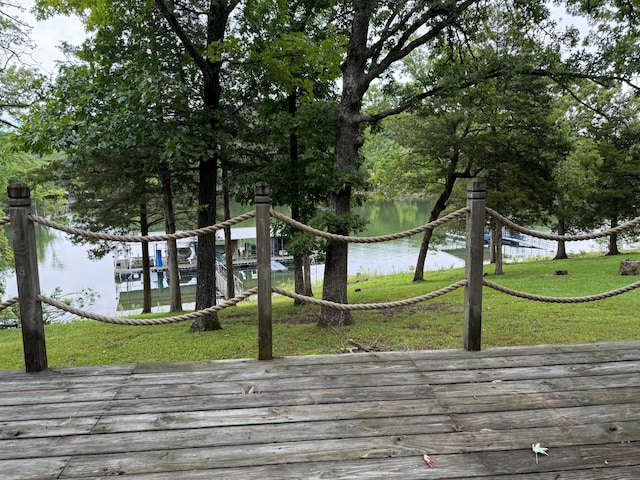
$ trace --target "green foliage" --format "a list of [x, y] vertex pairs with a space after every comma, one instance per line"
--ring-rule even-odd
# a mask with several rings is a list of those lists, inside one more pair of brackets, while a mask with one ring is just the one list
[[449, 97], [431, 101], [429, 107], [386, 119], [382, 125], [369, 136], [362, 150], [370, 169], [370, 180], [383, 199], [405, 194], [419, 194], [440, 197], [443, 204], [448, 204], [454, 191], [451, 185], [458, 180], [475, 176], [485, 176], [488, 180], [491, 205], [513, 217], [528, 222], [540, 221], [552, 209], [553, 189], [551, 182], [553, 169], [570, 149], [565, 137], [556, 127], [558, 121], [549, 82], [539, 79], [525, 81], [517, 77], [487, 80], [481, 85]]
[[27, 9], [18, 2], [2, 2], [0, 5], [0, 64], [3, 71], [9, 65], [21, 61], [20, 54], [25, 54], [31, 45], [28, 35], [28, 27], [21, 18], [21, 14]]
[[[570, 160], [579, 164], [577, 168], [589, 176], [582, 182], [583, 188], [573, 202], [583, 207], [575, 213], [579, 226], [583, 229], [599, 228], [606, 223], [613, 226], [636, 217], [638, 203], [640, 199], [640, 149], [638, 139], [640, 132], [640, 122], [638, 118], [639, 103], [635, 95], [625, 91], [594, 89], [591, 97], [593, 104], [598, 106], [594, 109], [580, 108], [576, 110], [574, 120], [576, 150]], [[577, 176], [578, 182], [582, 176]]]
[[[54, 300], [61, 302], [70, 307], [81, 309], [87, 311], [91, 311], [92, 306], [101, 298], [99, 293], [90, 288], [85, 288], [78, 292], [70, 293], [63, 293], [61, 287], [57, 287], [50, 293], [45, 295]], [[49, 305], [43, 305], [43, 320], [46, 324], [63, 323], [67, 323], [76, 317]]]
[[255, 66], [260, 79], [264, 82], [260, 87], [264, 93], [287, 97], [292, 90], [298, 90], [303, 101], [311, 100], [327, 88], [326, 84], [335, 80], [340, 74], [339, 67], [346, 44], [346, 38], [329, 22], [334, 1], [326, 0], [314, 2], [286, 2], [275, 0], [252, 0], [247, 2], [243, 12], [241, 31], [253, 41], [246, 49], [246, 54], [249, 64]]
[[[338, 114], [331, 83], [339, 76], [339, 65], [345, 42], [328, 21], [332, 1], [310, 2], [287, 2], [268, 0], [246, 2], [239, 28], [240, 34], [252, 41], [243, 43], [241, 52], [235, 52], [236, 57], [242, 56], [246, 62], [237, 75], [244, 82], [238, 102], [245, 105], [239, 139], [244, 148], [242, 155], [234, 155], [231, 161], [231, 188], [240, 192], [239, 196], [242, 201], [250, 201], [254, 183], [259, 180], [266, 181], [270, 184], [274, 204], [291, 206], [293, 218], [308, 222], [335, 187], [327, 182], [339, 183], [332, 170], [335, 136]], [[293, 249], [299, 244], [302, 252], [312, 245], [301, 237], [294, 242]]]
[[376, 195], [383, 199], [394, 199], [408, 193], [424, 192], [427, 183], [419, 180], [430, 173], [418, 168], [414, 168], [409, 150], [384, 134], [367, 135], [367, 139], [361, 153], [365, 159], [365, 165], [369, 174], [369, 182], [376, 190]]
[[[2, 211], [6, 213], [6, 194], [7, 188], [10, 184], [19, 182], [33, 185], [31, 191], [32, 203], [35, 211], [40, 214], [57, 214], [64, 199], [63, 193], [51, 178], [44, 178], [37, 182], [32, 182], [36, 171], [49, 160], [31, 155], [16, 149], [13, 134], [0, 132], [0, 188], [3, 193], [1, 202]], [[10, 248], [8, 227], [4, 227], [0, 235], [0, 293], [4, 292], [4, 275], [13, 265], [13, 253]]]
[[[560, 128], [551, 86], [540, 78], [547, 77], [582, 101], [591, 100], [577, 79], [591, 78], [606, 87], [623, 82], [631, 83], [640, 68], [636, 3], [616, 0], [555, 2], [592, 19], [593, 30], [581, 50], [578, 30], [558, 25], [544, 0], [371, 2], [254, 0], [242, 2], [37, 0], [37, 10], [42, 18], [55, 13], [80, 16], [91, 36], [76, 52], [76, 63], [65, 66], [40, 105], [29, 113], [23, 131], [25, 145], [37, 152], [64, 152], [61, 157], [45, 162], [38, 179], [58, 175], [50, 191], [62, 186], [76, 198], [80, 221], [87, 227], [133, 228], [140, 203], [152, 205], [159, 194], [157, 174], [170, 169], [176, 188], [184, 187], [184, 204], [191, 203], [195, 170], [199, 168], [200, 220], [214, 203], [217, 167], [222, 164], [227, 189], [247, 198], [250, 187], [257, 179], [270, 182], [275, 205], [288, 205], [302, 221], [312, 219], [327, 204], [346, 210], [360, 201], [356, 196], [366, 187], [361, 167], [363, 161], [379, 191], [387, 198], [414, 191], [442, 197], [448, 203], [457, 179], [482, 173], [490, 179], [491, 203], [513, 218], [530, 222], [547, 220], [555, 192], [564, 191], [574, 207], [587, 205], [586, 197], [559, 180], [581, 168], [580, 152], [592, 148], [574, 138], [575, 151], [569, 155], [566, 131]], [[589, 134], [597, 147], [587, 171], [597, 173], [601, 184], [588, 182], [588, 175], [576, 176], [592, 192], [598, 208], [591, 211], [594, 221], [629, 216], [629, 202], [614, 213], [606, 198], [621, 203], [636, 198], [636, 131], [622, 139], [619, 118], [609, 131]], [[8, 69], [0, 79], [0, 96], [32, 100], [45, 82], [25, 71]], [[23, 28], [9, 17], [0, 22], [0, 47], [10, 45], [13, 34], [23, 42]], [[349, 217], [321, 219], [341, 230], [357, 227], [357, 222]], [[361, 132], [381, 133], [359, 153]], [[606, 174], [612, 171], [626, 179], [614, 191]], [[363, 99], [374, 85], [374, 106], [363, 110]], [[380, 126], [375, 123], [404, 112], [403, 116]]]
[[[21, 131], [22, 143], [31, 150], [40, 152], [62, 151], [66, 154], [44, 168], [40, 176], [55, 175], [74, 198], [74, 221], [80, 226], [90, 229], [140, 230], [140, 204], [144, 204], [154, 222], [157, 218], [161, 193], [159, 174], [168, 171], [174, 180], [173, 193], [182, 196], [186, 205], [193, 201], [194, 170], [198, 162], [209, 157], [212, 145], [220, 142], [211, 135], [208, 115], [200, 100], [191, 98], [192, 92], [200, 88], [197, 73], [192, 62], [175, 63], [173, 59], [183, 54], [183, 50], [168, 33], [167, 26], [160, 21], [153, 2], [100, 2], [91, 5], [89, 14], [83, 17], [86, 27], [96, 33], [76, 51], [77, 61], [62, 68], [43, 101], [30, 114]], [[48, 5], [53, 11], [85, 9], [85, 3], [57, 2]], [[102, 255], [110, 246], [103, 243], [95, 252]], [[47, 2], [41, 2], [41, 8], [47, 7]]]
[[0, 123], [4, 129], [14, 129], [30, 106], [38, 99], [46, 85], [44, 78], [36, 72], [25, 67], [13, 65], [10, 65], [0, 70], [0, 112], [2, 116]]
[[27, 66], [33, 44], [29, 37], [30, 28], [22, 19], [22, 13], [27, 9], [19, 2], [0, 2], [0, 127], [3, 131], [8, 128], [13, 130], [17, 125], [20, 117], [23, 113], [38, 97], [45, 81], [42, 75]]

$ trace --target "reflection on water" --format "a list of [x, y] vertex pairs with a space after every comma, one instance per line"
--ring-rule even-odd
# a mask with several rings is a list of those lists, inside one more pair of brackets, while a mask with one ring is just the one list
[[[107, 315], [127, 313], [122, 311], [123, 306], [118, 306], [121, 295], [126, 309], [139, 310], [142, 304], [141, 281], [114, 282], [114, 255], [109, 255], [99, 260], [90, 260], [88, 256], [89, 246], [72, 244], [65, 234], [45, 228], [38, 228], [37, 235], [41, 291], [48, 296], [57, 287], [61, 288], [64, 294], [73, 294], [89, 287], [101, 296], [90, 310]], [[349, 245], [348, 270], [349, 274], [382, 274], [413, 271], [423, 235], [419, 234], [409, 238], [376, 244], [353, 244]], [[424, 200], [407, 200], [409, 201], [368, 204], [359, 209], [361, 215], [370, 220], [367, 230], [359, 235], [366, 236], [383, 235], [408, 230], [426, 223], [429, 215], [429, 203]], [[431, 251], [427, 257], [426, 270], [435, 270], [462, 267], [464, 263], [461, 252]], [[514, 258], [529, 256], [549, 257], [555, 254], [555, 242], [548, 242], [544, 248], [529, 249], [505, 247], [505, 254]], [[195, 296], [195, 279], [183, 279], [183, 305], [185, 309], [194, 308]], [[257, 277], [256, 268], [246, 268], [235, 273], [243, 282], [245, 290], [255, 286]], [[154, 285], [154, 306], [168, 300], [168, 289], [165, 283], [160, 290], [160, 282], [156, 279]], [[283, 272], [274, 272], [273, 285], [287, 284], [292, 287], [293, 279], [291, 270]], [[17, 295], [14, 275], [7, 277], [5, 299]], [[318, 282], [322, 280], [325, 265], [312, 265], [312, 280]]]
[[[43, 295], [50, 295], [59, 286], [65, 296], [78, 294], [84, 289], [89, 288], [100, 294], [92, 310], [98, 313], [110, 314], [115, 312], [117, 303], [113, 273], [113, 262], [110, 256], [94, 261], [89, 259], [89, 246], [72, 244], [64, 233], [42, 227], [37, 229], [38, 258], [40, 287]], [[15, 275], [8, 275], [6, 282], [6, 290], [5, 297], [11, 297], [17, 295]]]

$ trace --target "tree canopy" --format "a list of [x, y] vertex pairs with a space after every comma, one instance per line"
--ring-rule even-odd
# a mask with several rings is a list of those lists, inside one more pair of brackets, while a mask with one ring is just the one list
[[[369, 187], [364, 166], [370, 167], [379, 186], [389, 187], [402, 174], [388, 194], [402, 193], [397, 187], [438, 195], [435, 217], [445, 210], [458, 179], [483, 173], [492, 180], [492, 199], [515, 219], [534, 222], [557, 213], [552, 203], [567, 186], [558, 181], [572, 168], [581, 168], [574, 152], [588, 148], [601, 163], [588, 166], [605, 183], [605, 172], [615, 171], [629, 180], [626, 198], [635, 196], [635, 145], [633, 138], [634, 101], [619, 115], [596, 98], [585, 85], [595, 85], [601, 97], [623, 85], [631, 91], [639, 69], [637, 3], [615, 0], [554, 2], [570, 14], [590, 20], [588, 33], [560, 21], [548, 1], [496, 0], [427, 1], [271, 0], [157, 0], [133, 1], [37, 0], [40, 17], [56, 13], [79, 16], [91, 34], [40, 96], [22, 96], [25, 105], [39, 100], [24, 119], [23, 142], [35, 151], [63, 151], [64, 183], [78, 195], [96, 200], [84, 219], [126, 228], [141, 214], [141, 203], [160, 206], [164, 194], [193, 198], [193, 216], [200, 227], [216, 223], [220, 195], [226, 207], [230, 196], [247, 199], [250, 184], [259, 179], [271, 182], [275, 203], [290, 206], [295, 217], [344, 235], [362, 226], [351, 210]], [[336, 302], [347, 302], [347, 244], [330, 241], [325, 245], [326, 261], [322, 298]], [[215, 236], [199, 237], [197, 309], [215, 304]], [[0, 72], [0, 95], [12, 99], [12, 85], [46, 86], [28, 72], [9, 68]], [[577, 111], [582, 118], [599, 111], [585, 130], [570, 136], [559, 124]], [[323, 306], [321, 324], [337, 325], [351, 322], [350, 314]], [[116, 199], [126, 207], [119, 226], [113, 217], [100, 217], [98, 210]], [[605, 213], [604, 197], [595, 217], [615, 222], [629, 215], [629, 209]], [[22, 26], [5, 18], [0, 49]], [[194, 329], [220, 328], [216, 315], [194, 322]], [[559, 98], [570, 99], [564, 112], [558, 108]], [[118, 188], [109, 191], [108, 184], [118, 179]]]

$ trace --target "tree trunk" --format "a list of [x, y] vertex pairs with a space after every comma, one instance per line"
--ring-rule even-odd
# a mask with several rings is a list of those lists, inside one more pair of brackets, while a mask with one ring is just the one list
[[[457, 165], [457, 158], [453, 158], [451, 164], [445, 183], [445, 187], [439, 196], [432, 209], [429, 218], [429, 223], [433, 222], [439, 218], [440, 214], [444, 211], [455, 186], [455, 182], [458, 176], [455, 172]], [[424, 234], [421, 244], [418, 258], [415, 269], [413, 281], [415, 282], [424, 280], [424, 271], [426, 259], [431, 239], [433, 235], [433, 230], [427, 230]]]
[[[558, 215], [557, 230], [557, 235], [565, 235], [566, 233], [565, 203], [564, 195], [558, 193], [557, 198]], [[566, 250], [566, 242], [563, 240], [557, 240], [557, 251], [554, 260], [567, 259], [568, 257]]]
[[[568, 257], [566, 250], [566, 242], [563, 240], [558, 240], [557, 243], [557, 249], [556, 254], [553, 260], [556, 260], [567, 259]], [[560, 229], [558, 229], [558, 235], [564, 235], [564, 233], [560, 233]]]
[[309, 255], [304, 255], [303, 258], [304, 283], [304, 295], [308, 297], [313, 297], [312, 283], [311, 274], [311, 264]]
[[[143, 293], [143, 302], [142, 313], [150, 313], [152, 304], [151, 293], [150, 263], [149, 246], [149, 242], [141, 242], [142, 260]], [[149, 233], [149, 228], [146, 203], [140, 203], [140, 228], [142, 236], [147, 236]]]
[[[608, 249], [607, 256], [619, 255], [620, 253], [617, 242], [618, 238], [618, 234], [613, 234], [609, 236]], [[613, 215], [611, 219], [611, 228], [614, 228], [618, 226], [618, 219], [616, 215]]]
[[618, 236], [617, 234], [613, 234], [609, 236], [608, 249], [607, 256], [619, 255], [620, 253], [617, 242]]
[[[177, 243], [175, 239], [169, 239], [167, 243], [168, 275], [168, 279], [170, 294], [170, 312], [182, 311], [182, 307], [179, 271], [177, 249]], [[172, 195], [171, 176], [167, 168], [163, 168], [160, 175], [162, 188], [163, 206], [165, 221], [165, 231], [168, 235], [175, 233], [176, 229]]]
[[495, 226], [491, 226], [489, 233], [489, 260], [490, 264], [495, 264], [497, 260], [497, 249], [496, 230]]
[[[227, 298], [231, 298], [235, 297], [235, 288], [233, 266], [233, 257], [234, 253], [233, 248], [233, 243], [231, 235], [231, 227], [224, 227], [225, 245], [225, 260], [226, 274]], [[228, 168], [225, 161], [222, 165], [223, 198], [224, 220], [228, 220], [231, 218], [230, 209], [230, 194], [228, 188]]]
[[[198, 236], [197, 265], [196, 310], [201, 310], [216, 304], [216, 283], [215, 232]], [[217, 168], [217, 162], [214, 157], [199, 165], [199, 177], [200, 181], [199, 192], [198, 227], [202, 228], [215, 223]], [[217, 313], [213, 313], [193, 320], [190, 329], [192, 331], [208, 331], [222, 329]]]
[[424, 232], [424, 234], [421, 243], [418, 257], [414, 274], [413, 282], [424, 281], [424, 270], [431, 239], [433, 234], [433, 230], [428, 230]]
[[[296, 178], [292, 186], [294, 190], [294, 198], [291, 207], [292, 219], [301, 221], [300, 206], [298, 202], [301, 197], [299, 186], [296, 173], [298, 168], [299, 154], [298, 136], [294, 128], [289, 135], [289, 161], [290, 167]], [[304, 294], [304, 283], [303, 260], [301, 254], [294, 254], [294, 291], [298, 294]], [[297, 115], [297, 90], [295, 87], [288, 96], [288, 114], [293, 120]], [[294, 305], [302, 305], [305, 303], [294, 298]]]
[[[346, 58], [342, 65], [342, 88], [337, 129], [334, 165], [336, 176], [344, 179], [336, 191], [331, 192], [329, 198], [329, 207], [338, 220], [351, 213], [351, 203], [352, 187], [349, 178], [358, 168], [358, 152], [364, 141], [360, 133], [360, 116], [362, 101], [370, 82], [365, 73], [367, 67], [368, 33], [371, 16], [376, 6], [376, 2], [358, 2], [354, 11]], [[327, 245], [322, 299], [338, 303], [347, 303], [347, 273], [348, 247], [346, 243], [329, 240]], [[350, 324], [354, 321], [349, 312], [323, 306], [321, 310], [320, 326], [334, 326]], [[331, 229], [332, 233], [348, 234], [347, 227], [339, 226]]]
[[[295, 254], [294, 257], [294, 287], [295, 293], [299, 294], [304, 295], [305, 290], [305, 286], [303, 256]], [[294, 305], [302, 305], [305, 303], [299, 300], [294, 299]]]
[[[217, 297], [216, 276], [216, 236], [214, 232], [198, 236], [198, 258], [196, 300], [196, 310], [201, 310], [215, 305]], [[199, 167], [199, 194], [198, 227], [202, 228], [216, 223], [217, 188], [218, 174], [218, 157], [215, 153], [207, 159], [200, 162]], [[221, 62], [213, 62], [205, 57], [200, 65], [203, 75], [203, 98], [205, 107], [208, 111], [210, 127], [214, 138], [219, 134], [219, 123], [220, 105], [222, 90], [220, 74]], [[223, 41], [229, 14], [228, 7], [224, 1], [210, 1], [207, 19], [207, 46], [217, 41]], [[203, 317], [200, 317], [192, 322], [191, 331], [208, 331], [222, 329], [217, 313], [213, 313]]]
[[498, 221], [496, 221], [494, 239], [495, 247], [495, 266], [494, 275], [503, 275], [503, 250], [502, 246], [503, 242], [502, 228], [503, 228], [502, 224]]
[[[294, 289], [295, 293], [299, 294], [304, 295], [304, 283], [303, 260], [303, 256], [299, 254], [295, 254], [293, 259], [294, 263], [293, 267], [294, 271]], [[300, 208], [296, 205], [292, 205], [291, 208], [292, 215], [292, 219], [300, 221]], [[302, 305], [305, 303], [294, 298], [294, 305]]]
[[[156, 4], [190, 57], [202, 73], [203, 82], [202, 89], [203, 102], [208, 114], [212, 138], [221, 138], [219, 117], [221, 113], [220, 104], [222, 94], [221, 75], [222, 60], [212, 61], [206, 53], [208, 46], [224, 40], [230, 14], [240, 2], [234, 1], [208, 0], [206, 37], [202, 43], [188, 35], [175, 14], [173, 2], [165, 0], [155, 0]], [[207, 308], [216, 304], [216, 266], [215, 233], [198, 236], [198, 258], [196, 298], [196, 311]], [[199, 176], [198, 195], [198, 227], [202, 228], [216, 223], [216, 206], [218, 157], [216, 152], [208, 158], [199, 162], [198, 169]], [[192, 321], [191, 331], [215, 330], [222, 329], [216, 312]], [[216, 145], [211, 145], [213, 151], [217, 152]]]

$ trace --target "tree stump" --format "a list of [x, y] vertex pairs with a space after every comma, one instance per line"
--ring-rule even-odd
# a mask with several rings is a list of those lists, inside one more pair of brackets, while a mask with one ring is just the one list
[[640, 274], [640, 261], [635, 261], [627, 259], [622, 261], [621, 262], [618, 274], [621, 275], [636, 275]]

